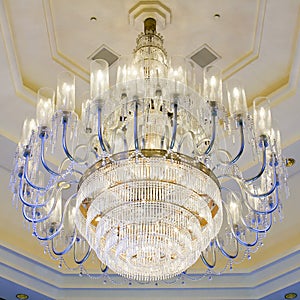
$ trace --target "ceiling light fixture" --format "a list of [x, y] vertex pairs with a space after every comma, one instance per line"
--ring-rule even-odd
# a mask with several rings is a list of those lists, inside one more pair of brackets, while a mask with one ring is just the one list
[[[48, 88], [39, 89], [36, 119], [25, 119], [22, 136], [17, 148], [16, 161], [11, 181], [12, 191], [20, 198], [24, 218], [32, 224], [33, 234], [44, 243], [46, 249], [52, 256], [67, 264], [72, 260], [83, 271], [94, 251], [101, 262], [103, 273], [109, 268], [122, 276], [140, 281], [153, 281], [162, 280], [181, 274], [201, 259], [208, 270], [205, 274], [214, 274], [214, 268], [225, 261], [217, 257], [224, 256], [227, 262], [223, 268], [232, 267], [236, 259], [243, 259], [259, 248], [272, 223], [272, 215], [281, 213], [281, 201], [279, 195], [286, 185], [287, 173], [281, 151], [279, 130], [272, 128], [271, 113], [268, 98], [257, 98], [254, 102], [253, 116], [248, 113], [244, 89], [238, 81], [232, 79], [227, 82], [227, 93], [223, 92], [221, 73], [217, 67], [209, 66], [205, 67], [201, 96], [199, 92], [200, 73], [194, 63], [185, 59], [176, 57], [169, 59], [163, 45], [163, 38], [156, 30], [156, 21], [152, 18], [147, 18], [144, 23], [144, 32], [139, 35], [133, 56], [122, 58], [109, 69], [106, 60], [96, 60], [91, 62], [90, 92], [82, 105], [81, 118], [75, 112], [75, 80], [73, 74], [66, 72], [59, 74], [55, 107], [54, 102], [54, 91]], [[246, 144], [251, 147], [261, 169], [253, 176], [245, 177], [238, 164], [247, 153]], [[61, 162], [58, 167], [50, 164], [48, 160], [51, 155]], [[117, 83], [109, 85], [109, 77], [114, 71]]]
[[29, 296], [27, 294], [19, 293], [20, 294], [16, 294], [16, 298], [19, 299], [24, 299], [22, 300], [29, 299]]
[[297, 298], [297, 294], [292, 292], [290, 293], [285, 294], [285, 299], [293, 299]]

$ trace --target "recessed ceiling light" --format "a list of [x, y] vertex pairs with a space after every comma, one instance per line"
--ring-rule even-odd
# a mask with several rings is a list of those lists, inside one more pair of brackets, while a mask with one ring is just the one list
[[285, 296], [285, 299], [293, 299], [297, 298], [297, 294], [292, 292], [290, 293], [285, 294], [284, 298]]
[[26, 300], [24, 299], [29, 299], [29, 296], [26, 294], [20, 293], [16, 295], [16, 298], [19, 299]]

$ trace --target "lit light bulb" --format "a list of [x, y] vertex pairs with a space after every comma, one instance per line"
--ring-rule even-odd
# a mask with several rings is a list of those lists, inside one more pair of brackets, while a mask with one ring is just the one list
[[68, 72], [64, 72], [60, 74], [59, 75], [57, 81], [57, 110], [66, 111], [64, 112], [74, 111], [75, 107], [75, 77], [72, 73]]
[[232, 217], [233, 223], [233, 224], [237, 224], [240, 217], [239, 213], [239, 209], [237, 203], [233, 201], [231, 201], [229, 207], [230, 212]]
[[272, 123], [271, 117], [271, 113], [269, 99], [265, 97], [255, 98], [253, 105], [253, 109], [254, 123], [256, 133], [258, 136], [265, 135], [269, 136], [270, 134]]
[[215, 76], [213, 76], [210, 78], [210, 82], [209, 83], [211, 87], [212, 88], [216, 87], [216, 85], [217, 81]]
[[39, 127], [49, 127], [50, 125], [51, 117], [53, 116], [54, 110], [54, 100], [55, 94], [53, 89], [49, 88], [42, 88], [38, 90], [37, 99], [38, 97], [36, 115], [37, 123]]
[[90, 67], [90, 95], [92, 100], [96, 100], [95, 99], [99, 100], [103, 98], [103, 94], [108, 90], [109, 86], [109, 67], [108, 62], [102, 59], [96, 59], [91, 62]]
[[24, 147], [24, 146], [28, 146], [30, 143], [31, 138], [33, 133], [37, 130], [37, 128], [36, 124], [35, 119], [30, 119], [26, 118], [23, 124], [21, 140], [20, 141], [20, 145]]
[[204, 77], [204, 82], [203, 95], [209, 102], [214, 103], [222, 103], [222, 87], [221, 70], [215, 66], [207, 66], [204, 70], [203, 79]]

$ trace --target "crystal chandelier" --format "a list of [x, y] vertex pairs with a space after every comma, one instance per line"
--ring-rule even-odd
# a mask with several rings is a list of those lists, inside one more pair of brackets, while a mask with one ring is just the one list
[[[64, 261], [72, 259], [74, 264], [82, 267], [87, 264], [92, 253], [96, 254], [102, 265], [127, 278], [145, 282], [163, 280], [183, 273], [200, 259], [212, 273], [219, 257], [225, 257], [231, 267], [243, 247], [248, 254], [257, 250], [262, 244], [262, 240], [271, 227], [275, 212], [280, 215], [281, 206], [280, 193], [286, 185], [286, 171], [281, 152], [279, 131], [272, 126], [270, 105], [267, 98], [255, 98], [253, 105], [253, 115], [248, 114], [245, 93], [240, 83], [232, 78], [223, 85], [220, 70], [212, 65], [204, 69], [202, 79], [196, 65], [187, 59], [176, 57], [169, 59], [163, 45], [163, 37], [156, 32], [156, 21], [150, 17], [144, 21], [144, 32], [140, 34], [132, 57], [121, 58], [109, 69], [107, 61], [101, 60], [91, 61], [90, 92], [84, 99], [80, 119], [75, 111], [75, 81], [73, 73], [65, 72], [58, 77], [56, 102], [54, 106], [54, 90], [45, 87], [38, 91], [36, 119], [25, 119], [22, 136], [17, 148], [11, 182], [12, 192], [21, 200], [23, 217], [32, 224], [33, 233], [43, 244], [52, 257]], [[247, 148], [251, 149], [258, 167], [254, 176], [245, 176], [242, 167], [249, 158]], [[114, 78], [115, 84], [109, 83]]]

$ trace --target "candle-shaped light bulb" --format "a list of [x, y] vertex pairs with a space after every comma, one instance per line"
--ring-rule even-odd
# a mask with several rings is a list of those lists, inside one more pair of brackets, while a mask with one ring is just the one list
[[277, 126], [276, 121], [275, 122], [271, 122], [273, 123], [272, 127], [270, 131], [270, 138], [271, 146], [273, 147], [273, 151], [279, 156], [281, 155], [281, 138], [280, 131]]
[[203, 95], [206, 99], [212, 103], [222, 103], [222, 79], [221, 70], [215, 66], [208, 66], [204, 69], [203, 80], [204, 78], [203, 87], [204, 85], [203, 91]]
[[30, 144], [30, 140], [32, 136], [32, 135], [37, 129], [37, 128], [36, 124], [35, 119], [32, 119], [26, 118], [23, 124], [22, 133], [20, 141], [20, 145], [23, 147], [25, 147], [29, 145]]
[[168, 71], [168, 78], [174, 83], [170, 85], [170, 89], [169, 92], [171, 93], [180, 94], [184, 92], [183, 88], [187, 82], [186, 81], [186, 69], [187, 62], [184, 57], [176, 57], [176, 56], [171, 58], [170, 63], [170, 67]]
[[229, 205], [229, 208], [233, 223], [235, 225], [237, 224], [240, 218], [240, 213], [238, 204], [233, 200], [232, 200]]
[[269, 136], [270, 134], [272, 124], [271, 117], [270, 103], [268, 98], [266, 97], [259, 97], [254, 100], [253, 105], [253, 113], [255, 130], [258, 137], [264, 135]]
[[213, 75], [210, 79], [210, 83], [209, 83], [212, 88], [215, 88], [217, 83], [216, 77], [214, 76]]
[[90, 67], [90, 95], [92, 100], [100, 100], [103, 96], [104, 93], [108, 90], [109, 86], [109, 67], [108, 62], [102, 59], [96, 59], [91, 62]]
[[64, 72], [60, 74], [59, 75], [57, 79], [57, 110], [67, 112], [74, 111], [75, 107], [75, 77], [72, 73], [68, 72]]
[[37, 123], [39, 127], [50, 127], [50, 122], [54, 112], [54, 103], [55, 93], [53, 89], [44, 87], [44, 88], [39, 89], [37, 96], [37, 106], [36, 115]]
[[247, 113], [248, 112], [247, 107], [245, 91], [240, 82], [234, 79], [230, 79], [227, 83], [227, 88], [228, 102], [230, 115], [234, 117], [235, 118], [240, 117], [244, 117]]
[[89, 98], [89, 92], [83, 95], [82, 109], [81, 112], [81, 119], [84, 129], [87, 132], [85, 133], [90, 133], [92, 132], [93, 124], [93, 120], [91, 106], [92, 108], [92, 102]]

